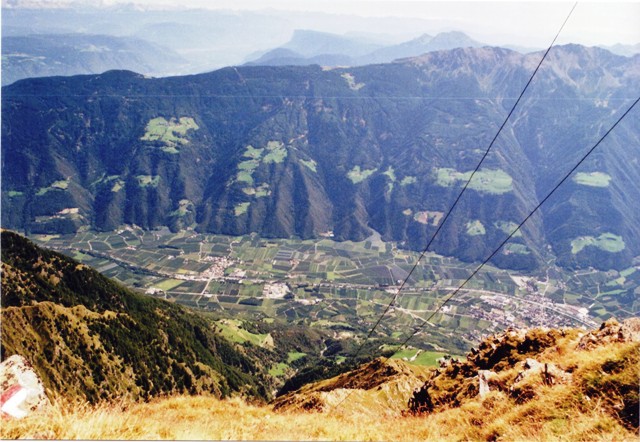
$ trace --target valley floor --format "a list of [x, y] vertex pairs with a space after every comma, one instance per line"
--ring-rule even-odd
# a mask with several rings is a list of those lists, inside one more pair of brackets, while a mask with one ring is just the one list
[[95, 407], [57, 404], [46, 414], [36, 415], [20, 420], [2, 420], [1, 439], [25, 438], [38, 439], [189, 440], [439, 440], [637, 440], [637, 435], [623, 427], [612, 418], [596, 410], [562, 409], [541, 404], [517, 405], [499, 393], [491, 393], [482, 401], [472, 401], [458, 408], [427, 416], [401, 416], [393, 412], [385, 416], [355, 412], [348, 409], [337, 409], [332, 412], [293, 412], [275, 413], [269, 406], [251, 405], [238, 398], [223, 400], [203, 396], [189, 397], [182, 396], [159, 399], [147, 403], [102, 405]]

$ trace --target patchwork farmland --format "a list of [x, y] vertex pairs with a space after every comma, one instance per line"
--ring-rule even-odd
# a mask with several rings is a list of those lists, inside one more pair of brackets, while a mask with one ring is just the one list
[[[198, 234], [188, 231], [173, 233], [168, 230], [147, 231], [134, 227], [126, 227], [111, 233], [83, 232], [75, 235], [33, 236], [34, 240], [47, 247], [57, 249], [136, 290], [194, 308], [217, 313], [222, 317], [252, 317], [275, 318], [355, 334], [365, 331], [385, 310], [418, 259], [418, 253], [399, 249], [392, 243], [383, 242], [375, 235], [362, 242], [337, 242], [327, 239], [305, 241], [261, 238], [256, 235], [237, 237]], [[487, 266], [465, 285], [463, 290], [425, 325], [424, 321], [475, 270], [475, 265], [428, 253], [408, 279], [407, 283], [379, 327], [380, 333], [401, 339], [415, 327], [421, 327], [428, 348], [455, 351], [480, 338], [480, 333], [489, 333], [510, 326], [551, 325], [592, 325], [611, 316], [626, 317], [639, 314], [640, 306], [637, 297], [627, 295], [640, 281], [640, 272], [633, 267], [623, 271], [568, 273], [552, 266], [545, 274], [531, 276]]]

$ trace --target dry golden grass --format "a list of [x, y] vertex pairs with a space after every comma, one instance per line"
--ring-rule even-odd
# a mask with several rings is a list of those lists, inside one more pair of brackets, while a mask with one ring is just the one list
[[73, 406], [58, 404], [47, 415], [33, 416], [22, 420], [4, 421], [0, 435], [4, 438], [106, 439], [239, 440], [375, 440], [426, 439], [430, 434], [424, 418], [413, 417], [398, 419], [359, 415], [342, 412], [335, 414], [311, 413], [274, 413], [269, 407], [249, 405], [240, 399], [221, 400], [203, 396], [193, 397], [179, 396], [126, 407], [113, 405], [93, 407], [78, 405]]
[[[541, 379], [531, 378], [530, 383], [535, 395], [524, 401], [513, 397], [509, 390], [492, 391], [483, 398], [476, 397], [465, 399], [461, 407], [445, 409], [427, 416], [402, 416], [397, 409], [381, 414], [380, 405], [376, 396], [362, 396], [362, 404], [342, 406], [323, 412], [288, 411], [275, 413], [270, 406], [249, 404], [240, 398], [221, 400], [206, 396], [175, 396], [144, 403], [124, 402], [90, 406], [85, 404], [58, 402], [45, 414], [35, 415], [22, 420], [3, 420], [0, 429], [1, 439], [25, 438], [147, 440], [388, 440], [463, 441], [467, 440], [538, 441], [639, 441], [638, 429], [624, 426], [621, 418], [625, 403], [637, 407], [638, 368], [640, 357], [640, 343], [612, 343], [589, 350], [576, 350], [578, 336], [568, 336], [536, 356], [539, 361], [553, 364], [571, 373], [571, 380], [545, 386]], [[508, 368], [504, 379], [512, 379], [521, 368]]]
[[0, 433], [3, 439], [14, 438], [176, 440], [449, 440], [505, 440], [509, 441], [548, 440], [566, 441], [637, 440], [635, 435], [621, 427], [618, 422], [595, 407], [591, 411], [579, 412], [580, 406], [565, 403], [566, 395], [572, 393], [568, 391], [561, 394], [550, 393], [543, 402], [533, 401], [518, 406], [501, 392], [492, 392], [482, 400], [471, 400], [461, 407], [428, 416], [383, 417], [338, 408], [333, 413], [301, 412], [274, 413], [268, 406], [249, 405], [241, 399], [220, 400], [210, 397], [200, 396], [192, 397], [182, 396], [160, 399], [147, 403], [90, 406], [57, 403], [49, 413], [20, 420], [4, 421]]

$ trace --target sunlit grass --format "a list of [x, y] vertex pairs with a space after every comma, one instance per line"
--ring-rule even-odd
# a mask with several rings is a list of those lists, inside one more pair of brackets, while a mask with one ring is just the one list
[[157, 187], [160, 181], [160, 176], [156, 175], [155, 176], [149, 175], [137, 175], [136, 178], [140, 187]]
[[[483, 169], [476, 172], [469, 184], [469, 188], [480, 192], [492, 194], [501, 194], [509, 192], [513, 190], [512, 179], [507, 173], [499, 169]], [[436, 174], [436, 184], [443, 187], [450, 187], [456, 185], [461, 185], [468, 181], [471, 176], [472, 172], [460, 172], [450, 168], [439, 168], [435, 170]]]
[[369, 177], [378, 170], [376, 169], [365, 169], [361, 170], [360, 166], [355, 166], [352, 170], [347, 173], [347, 177], [351, 180], [353, 184], [357, 184], [363, 181]]
[[[208, 396], [178, 396], [154, 399], [147, 403], [120, 401], [93, 406], [60, 400], [48, 411], [19, 420], [3, 420], [0, 435], [3, 439], [28, 438], [72, 439], [153, 440], [370, 440], [443, 440], [573, 441], [638, 440], [634, 430], [624, 427], [618, 417], [624, 404], [637, 407], [637, 365], [639, 361], [640, 347], [638, 343], [612, 343], [583, 350], [577, 349], [578, 331], [569, 330], [552, 345], [534, 357], [540, 362], [552, 364], [571, 375], [566, 380], [547, 385], [537, 376], [525, 378], [534, 393], [530, 400], [518, 400], [507, 387], [503, 391], [494, 388], [482, 398], [475, 395], [460, 396], [461, 406], [443, 406], [431, 414], [418, 416], [403, 414], [407, 404], [394, 396], [396, 389], [385, 385], [368, 390], [330, 389], [331, 380], [323, 381], [318, 393], [328, 405], [321, 411], [275, 411], [267, 404], [251, 404], [240, 398], [220, 399]], [[522, 368], [522, 364], [514, 364], [498, 374], [498, 382], [511, 382]], [[301, 352], [290, 352], [289, 361], [302, 356]], [[287, 370], [286, 363], [272, 369], [280, 371]], [[410, 349], [398, 354], [408, 356], [417, 350]]]
[[140, 139], [144, 141], [161, 141], [167, 147], [174, 147], [178, 144], [185, 144], [189, 142], [186, 136], [187, 132], [192, 129], [196, 130], [200, 128], [192, 117], [182, 117], [178, 119], [172, 118], [169, 121], [162, 117], [157, 117], [149, 121], [145, 129], [145, 134]]
[[586, 246], [594, 246], [604, 251], [613, 253], [623, 251], [626, 246], [622, 237], [611, 233], [603, 233], [598, 237], [586, 236], [578, 237], [571, 241], [572, 254], [576, 254], [583, 250]]
[[269, 141], [266, 148], [267, 152], [262, 161], [266, 164], [273, 163], [281, 163], [287, 156], [287, 150], [282, 142], [274, 141]]
[[478, 236], [487, 234], [484, 225], [478, 220], [474, 220], [469, 222], [466, 225], [466, 231], [467, 235], [474, 236]]
[[243, 202], [245, 203], [240, 203], [235, 206], [234, 208], [234, 212], [235, 216], [240, 216], [244, 214], [248, 211], [250, 204], [249, 202]]
[[317, 163], [313, 160], [300, 160], [300, 164], [301, 163], [306, 167], [314, 172], [317, 172]]
[[589, 173], [579, 172], [573, 177], [574, 182], [578, 184], [584, 185], [592, 187], [608, 187], [611, 180], [611, 176], [605, 173], [601, 172], [593, 172]]

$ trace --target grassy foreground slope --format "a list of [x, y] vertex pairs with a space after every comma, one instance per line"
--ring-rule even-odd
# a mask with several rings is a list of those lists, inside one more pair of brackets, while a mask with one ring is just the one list
[[0, 431], [1, 438], [107, 439], [120, 440], [126, 439], [145, 440], [161, 439], [170, 440], [402, 440], [424, 440], [440, 438], [446, 435], [435, 423], [420, 417], [399, 418], [395, 416], [383, 417], [358, 413], [354, 414], [340, 411], [335, 414], [300, 412], [276, 413], [268, 407], [251, 405], [239, 399], [218, 400], [212, 397], [189, 397], [181, 396], [157, 400], [143, 404], [102, 406], [94, 408], [78, 405], [70, 407], [60, 403], [47, 416], [38, 416], [7, 422]]
[[559, 392], [553, 392], [550, 386], [542, 398], [520, 404], [494, 391], [484, 398], [467, 400], [460, 406], [428, 415], [402, 415], [396, 412], [381, 414], [341, 406], [329, 412], [290, 411], [276, 412], [266, 406], [251, 405], [238, 398], [222, 400], [205, 396], [179, 396], [133, 404], [123, 403], [93, 407], [82, 405], [70, 405], [60, 402], [47, 414], [4, 423], [0, 435], [4, 438], [105, 439], [227, 440], [549, 440], [637, 440], [637, 430], [626, 428], [598, 400], [588, 403], [580, 399], [581, 392], [565, 388]]
[[[386, 395], [402, 383], [412, 382], [409, 372], [415, 370], [397, 359], [386, 370], [384, 361], [376, 361], [353, 372], [314, 384], [278, 399], [275, 407], [252, 405], [239, 398], [219, 399], [209, 396], [177, 396], [154, 399], [147, 403], [115, 402], [92, 406], [59, 400], [49, 412], [24, 419], [3, 422], [0, 437], [5, 438], [104, 439], [277, 440], [491, 440], [517, 441], [542, 440], [572, 441], [638, 440], [638, 365], [640, 361], [640, 321], [636, 321], [630, 334], [622, 331], [612, 320], [596, 332], [585, 333], [578, 330], [533, 330], [526, 333], [508, 332], [501, 336], [488, 338], [466, 362], [453, 362], [430, 373], [426, 385], [433, 407], [420, 413], [411, 413], [405, 401], [387, 402], [381, 409], [379, 391]], [[475, 365], [494, 372], [496, 376], [489, 376], [489, 391], [480, 397], [476, 388], [478, 377], [465, 372]], [[545, 373], [525, 368], [524, 363], [534, 366], [534, 360], [548, 367]], [[301, 401], [305, 394], [314, 407], [305, 407]]]

